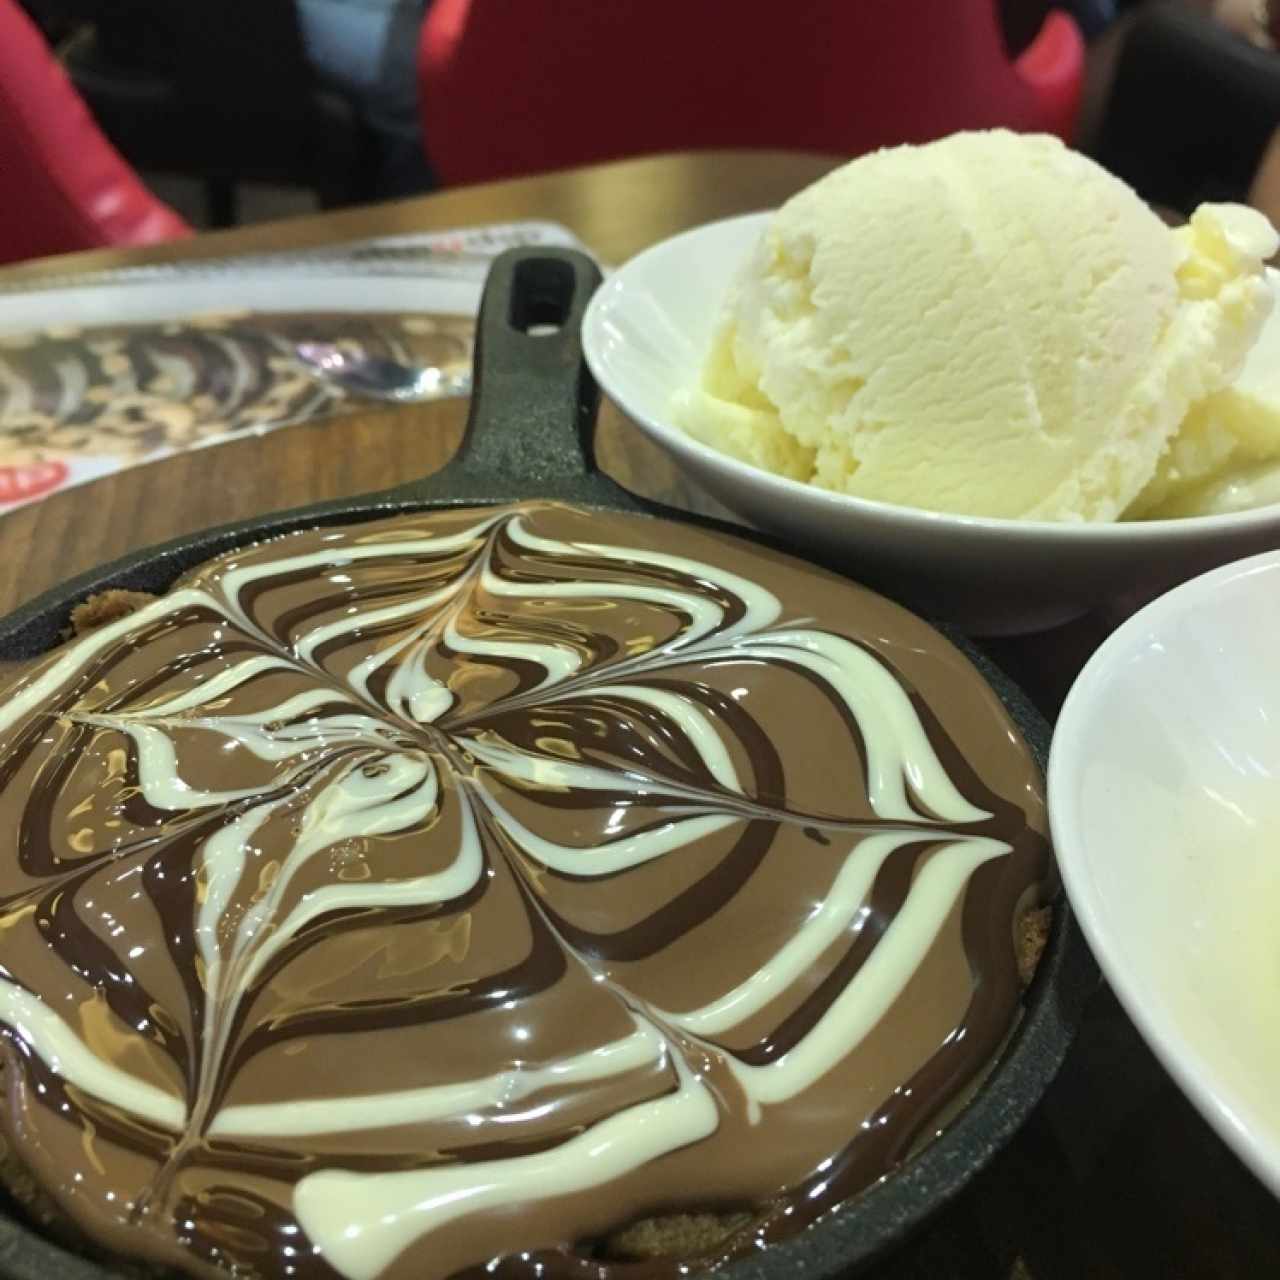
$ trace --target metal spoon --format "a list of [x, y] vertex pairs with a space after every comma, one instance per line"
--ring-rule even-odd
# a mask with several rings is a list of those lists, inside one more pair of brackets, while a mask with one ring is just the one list
[[447, 373], [437, 366], [412, 365], [391, 359], [348, 350], [335, 344], [323, 342], [304, 342], [296, 345], [295, 354], [308, 371], [321, 380], [338, 387], [352, 396], [395, 403], [414, 403], [468, 392], [470, 384], [470, 372]]

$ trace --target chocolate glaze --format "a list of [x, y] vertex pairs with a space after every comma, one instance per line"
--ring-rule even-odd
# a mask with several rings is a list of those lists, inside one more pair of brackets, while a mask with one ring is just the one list
[[[995, 697], [961, 656], [910, 614], [834, 576], [720, 534], [542, 503], [407, 517], [291, 536], [223, 557], [190, 574], [163, 600], [20, 671], [0, 702], [0, 1027], [6, 1070], [5, 1138], [67, 1215], [105, 1247], [206, 1275], [413, 1280], [469, 1275], [666, 1279], [681, 1264], [602, 1262], [589, 1245], [634, 1219], [675, 1210], [752, 1208], [756, 1218], [701, 1265], [784, 1236], [897, 1167], [991, 1062], [1017, 1014], [1014, 913], [1051, 866], [1037, 770]], [[454, 1178], [495, 1192], [442, 1210]]]

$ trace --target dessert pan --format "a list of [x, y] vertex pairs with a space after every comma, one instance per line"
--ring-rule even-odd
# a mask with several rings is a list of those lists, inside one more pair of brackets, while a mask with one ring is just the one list
[[[598, 391], [583, 359], [579, 335], [586, 304], [601, 278], [590, 258], [570, 250], [518, 249], [497, 258], [486, 287], [476, 345], [475, 388], [464, 440], [455, 459], [433, 476], [381, 492], [316, 505], [200, 532], [121, 558], [39, 597], [0, 621], [0, 660], [21, 661], [36, 657], [64, 639], [71, 608], [94, 594], [115, 587], [162, 594], [185, 571], [231, 549], [293, 531], [438, 508], [499, 504], [525, 499], [552, 499], [599, 510], [638, 513], [709, 528], [789, 551], [767, 535], [664, 507], [626, 492], [596, 468], [592, 443]], [[825, 1280], [873, 1259], [955, 1195], [1013, 1135], [1052, 1081], [1063, 1059], [1097, 979], [1095, 967], [1062, 895], [1058, 895], [1049, 942], [1026, 998], [1024, 1015], [982, 1087], [943, 1133], [900, 1170], [837, 1208], [800, 1234], [717, 1272], [734, 1280]], [[72, 1254], [28, 1225], [17, 1210], [0, 1202], [0, 1280], [113, 1280], [125, 1271]], [[951, 636], [995, 689], [1044, 768], [1049, 727], [1016, 686], [960, 637]]]

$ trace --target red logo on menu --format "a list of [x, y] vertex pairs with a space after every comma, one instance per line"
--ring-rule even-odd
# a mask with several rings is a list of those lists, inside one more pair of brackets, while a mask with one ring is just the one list
[[68, 468], [61, 461], [51, 461], [22, 466], [0, 466], [0, 504], [22, 502], [49, 493], [63, 484], [68, 476]]

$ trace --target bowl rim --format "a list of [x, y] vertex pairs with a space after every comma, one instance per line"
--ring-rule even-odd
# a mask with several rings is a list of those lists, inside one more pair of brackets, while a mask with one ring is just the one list
[[1089, 863], [1084, 819], [1075, 796], [1084, 759], [1082, 745], [1090, 725], [1106, 712], [1105, 693], [1125, 667], [1141, 639], [1158, 633], [1166, 623], [1210, 602], [1227, 584], [1280, 571], [1280, 549], [1272, 549], [1203, 573], [1173, 588], [1137, 611], [1110, 635], [1092, 655], [1070, 689], [1054, 728], [1047, 774], [1047, 804], [1054, 850], [1069, 900], [1096, 960], [1123, 1008], [1175, 1082], [1230, 1147], [1274, 1194], [1280, 1196], [1280, 1131], [1270, 1138], [1247, 1122], [1255, 1108], [1240, 1104], [1216, 1079], [1195, 1041], [1144, 999], [1144, 985], [1127, 964], [1102, 911]]
[[607, 277], [587, 306], [582, 323], [582, 349], [596, 383], [629, 420], [678, 457], [684, 455], [741, 486], [762, 486], [779, 503], [808, 505], [831, 516], [859, 517], [868, 522], [905, 524], [922, 533], [964, 534], [983, 540], [1016, 538], [1029, 543], [1057, 543], [1066, 538], [1081, 544], [1148, 546], [1182, 540], [1253, 533], [1280, 524], [1280, 502], [1236, 512], [1145, 520], [1103, 522], [1028, 520], [933, 511], [831, 491], [764, 470], [726, 454], [692, 437], [669, 420], [645, 412], [611, 374], [611, 361], [604, 353], [603, 332], [610, 312], [626, 305], [637, 270], [675, 252], [689, 252], [701, 241], [755, 224], [763, 229], [776, 210], [762, 210], [703, 223], [658, 241], [628, 259]]

